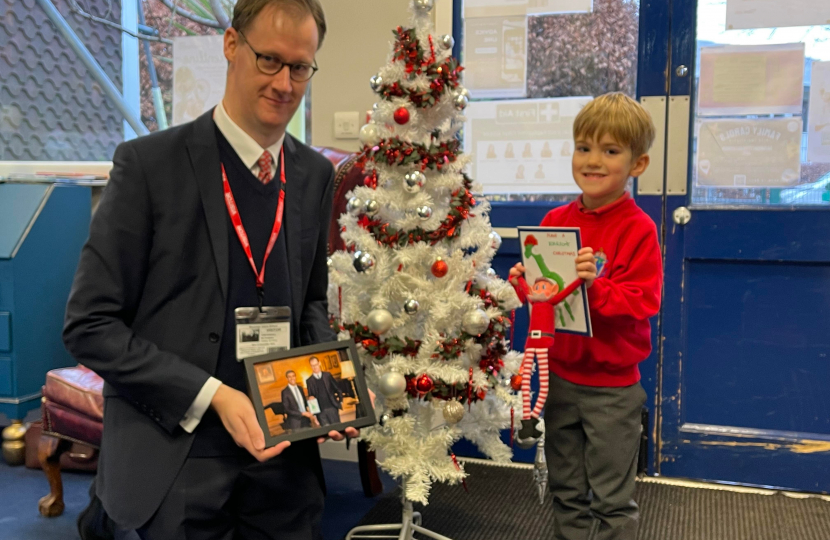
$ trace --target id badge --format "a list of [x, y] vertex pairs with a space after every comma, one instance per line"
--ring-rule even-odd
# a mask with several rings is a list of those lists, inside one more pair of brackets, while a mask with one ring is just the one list
[[264, 306], [261, 310], [257, 307], [241, 307], [235, 309], [236, 347], [236, 355], [237, 361], [241, 361], [245, 358], [289, 349], [291, 332], [291, 311], [289, 307]]

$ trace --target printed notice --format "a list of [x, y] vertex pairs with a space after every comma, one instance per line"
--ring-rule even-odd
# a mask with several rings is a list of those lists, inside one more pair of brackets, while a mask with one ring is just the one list
[[698, 149], [695, 166], [695, 182], [698, 187], [765, 188], [791, 187], [799, 182], [801, 174], [800, 156], [803, 124], [801, 118], [780, 118], [775, 119], [717, 120], [699, 120], [696, 124]]
[[811, 84], [809, 108], [807, 162], [830, 163], [830, 62], [813, 62], [812, 67]]
[[472, 18], [525, 15], [541, 15], [575, 13], [591, 13], [593, 6], [593, 0], [464, 0], [464, 18]]
[[804, 43], [794, 44], [751, 46], [726, 46], [704, 47], [700, 49], [700, 74], [697, 115], [704, 116], [766, 114], [801, 114], [803, 104]]
[[218, 104], [223, 97], [226, 80], [227, 63], [223, 51], [223, 36], [219, 35], [191, 36], [173, 38], [173, 126], [194, 120]]
[[830, 25], [830, 2], [811, 0], [726, 0], [726, 30], [741, 29], [771, 28]]
[[465, 19], [465, 61], [464, 82], [474, 98], [515, 97], [522, 97], [526, 95], [527, 62], [527, 16], [499, 17], [473, 19]]
[[[579, 228], [519, 227], [519, 238], [522, 249], [522, 260], [525, 267], [525, 279], [530, 287], [538, 280], [545, 279], [555, 284], [555, 294], [565, 288], [578, 278], [575, 262], [578, 252], [581, 247], [581, 234]], [[583, 335], [591, 337], [592, 331], [586, 288], [583, 283], [571, 295], [555, 307], [555, 331]], [[604, 261], [600, 252], [598, 266]], [[598, 267], [598, 275], [602, 271]]]
[[514, 193], [557, 194], [578, 192], [571, 170], [571, 160], [573, 152], [573, 122], [577, 114], [593, 98], [587, 97], [472, 102], [465, 111], [464, 152], [474, 155], [470, 168], [471, 177], [483, 185], [485, 193]]

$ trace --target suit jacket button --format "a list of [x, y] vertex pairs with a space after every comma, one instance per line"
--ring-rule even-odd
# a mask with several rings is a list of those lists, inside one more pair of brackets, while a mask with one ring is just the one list
[[219, 334], [215, 333], [216, 332], [211, 332], [209, 335], [209, 339], [211, 343], [215, 343], [219, 342], [220, 337]]

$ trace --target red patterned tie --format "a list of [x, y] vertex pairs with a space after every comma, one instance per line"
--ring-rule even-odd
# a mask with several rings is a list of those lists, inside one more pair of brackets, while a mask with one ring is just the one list
[[258, 179], [264, 184], [270, 183], [272, 179], [271, 169], [272, 159], [272, 155], [267, 151], [265, 151], [258, 160], [257, 164], [259, 167]]

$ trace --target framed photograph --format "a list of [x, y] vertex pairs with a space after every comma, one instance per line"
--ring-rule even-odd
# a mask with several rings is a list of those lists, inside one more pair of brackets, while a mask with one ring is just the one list
[[342, 431], [349, 427], [361, 428], [376, 424], [375, 415], [355, 345], [352, 341], [334, 341], [320, 344], [270, 353], [244, 359], [249, 393], [256, 411], [257, 417], [265, 435], [266, 448], [284, 441], [295, 441], [322, 436], [333, 430]]

